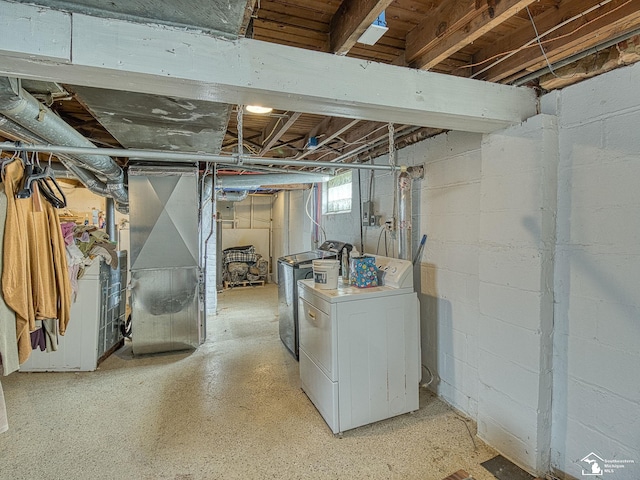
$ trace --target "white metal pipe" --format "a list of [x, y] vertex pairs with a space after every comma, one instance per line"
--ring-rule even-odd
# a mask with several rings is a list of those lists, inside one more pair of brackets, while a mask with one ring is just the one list
[[[12, 151], [43, 152], [58, 154], [69, 154], [73, 155], [87, 153], [100, 154], [137, 159], [145, 159], [162, 161], [193, 162], [205, 161], [226, 164], [239, 165], [238, 155], [220, 155], [204, 153], [174, 152], [147, 150], [104, 148], [99, 147], [95, 148], [74, 147], [55, 145], [26, 145], [16, 146], [11, 142], [0, 143], [0, 149]], [[386, 165], [378, 165], [354, 163], [344, 163], [313, 161], [302, 161], [291, 159], [256, 157], [243, 157], [242, 164], [272, 165], [335, 168], [395, 171], [397, 167]]]
[[112, 242], [118, 242], [115, 215], [115, 203], [113, 199], [114, 198], [106, 198], [106, 209], [105, 220], [106, 232], [109, 236], [109, 240]]
[[412, 239], [412, 180], [410, 175], [405, 170], [399, 174], [398, 179], [397, 198], [398, 196], [398, 223], [397, 227], [398, 233], [398, 254], [400, 259], [404, 259], [412, 261], [412, 247], [411, 243]]

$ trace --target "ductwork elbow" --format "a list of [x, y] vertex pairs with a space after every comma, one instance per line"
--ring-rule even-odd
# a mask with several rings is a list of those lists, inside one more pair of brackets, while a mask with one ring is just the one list
[[247, 190], [241, 191], [226, 192], [219, 189], [216, 193], [216, 200], [223, 201], [227, 201], [236, 202], [241, 201], [247, 198], [249, 192]]

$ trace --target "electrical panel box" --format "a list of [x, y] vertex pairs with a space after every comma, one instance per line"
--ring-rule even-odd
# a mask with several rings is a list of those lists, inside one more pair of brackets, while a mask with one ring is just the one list
[[218, 215], [220, 220], [235, 220], [234, 206], [235, 208], [235, 202], [225, 201], [217, 201], [217, 209]]
[[362, 202], [362, 226], [376, 226], [376, 218], [374, 214], [374, 206], [372, 201]]

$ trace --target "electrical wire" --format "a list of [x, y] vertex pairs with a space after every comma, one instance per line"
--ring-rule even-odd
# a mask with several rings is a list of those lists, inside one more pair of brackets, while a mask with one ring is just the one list
[[385, 256], [388, 256], [388, 248], [387, 239], [388, 233], [385, 227]]
[[571, 23], [608, 4], [614, 0], [605, 0], [591, 7], [586, 10], [567, 19], [533, 38], [520, 47], [494, 55], [477, 63], [469, 64], [458, 67], [457, 69], [470, 68], [482, 65], [493, 60], [499, 59], [469, 77], [474, 78], [523, 50], [542, 44], [553, 42], [572, 35], [591, 24], [624, 7], [634, 0], [629, 0], [605, 13], [577, 27], [570, 32], [551, 39], [540, 40], [557, 30]]
[[322, 226], [317, 222], [314, 219], [309, 212], [309, 205], [311, 198], [313, 194], [313, 188], [317, 188], [317, 184], [312, 187], [312, 189], [309, 193], [305, 206], [305, 213], [310, 220], [314, 224], [319, 228], [322, 233], [324, 238], [323, 243], [327, 238], [326, 233]]
[[426, 365], [422, 364], [422, 368], [426, 370], [429, 373], [430, 377], [429, 381], [427, 382], [422, 383], [420, 386], [424, 388], [428, 387], [434, 380], [434, 375]]
[[462, 422], [463, 422], [469, 434], [474, 447], [474, 451], [477, 451], [477, 446], [473, 435], [466, 420], [457, 415], [456, 414], [456, 418]]
[[[370, 136], [382, 129], [386, 128], [386, 125], [382, 125], [384, 126], [379, 127], [363, 136], [353, 141], [352, 144], [356, 144], [369, 145], [371, 146], [381, 140], [379, 138], [372, 141], [366, 141], [365, 139]], [[317, 152], [321, 152], [321, 155], [316, 159], [319, 160], [335, 152], [327, 147], [321, 147], [315, 151]]]
[[556, 77], [558, 77], [555, 72], [549, 60], [542, 44], [540, 38], [537, 28], [532, 15], [528, 6], [525, 7], [527, 12], [535, 33], [537, 42], [540, 48], [542, 54], [546, 62], [551, 74]]
[[[376, 250], [376, 255], [380, 254], [379, 253], [380, 242], [383, 234], [385, 233], [386, 227], [382, 226], [381, 231], [378, 240]], [[385, 238], [386, 240], [386, 237]]]

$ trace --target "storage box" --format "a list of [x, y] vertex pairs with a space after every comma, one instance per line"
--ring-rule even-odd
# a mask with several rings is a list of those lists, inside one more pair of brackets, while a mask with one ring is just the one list
[[378, 286], [378, 276], [377, 274], [378, 270], [375, 264], [375, 258], [371, 256], [363, 256], [361, 257], [354, 257], [350, 259], [350, 268], [349, 279], [351, 284], [360, 288], [373, 287]]

